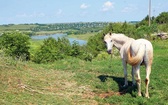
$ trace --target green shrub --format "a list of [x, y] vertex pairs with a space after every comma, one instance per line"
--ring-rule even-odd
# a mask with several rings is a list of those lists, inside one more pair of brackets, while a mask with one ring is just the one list
[[71, 46], [71, 44], [70, 44], [69, 40], [63, 37], [64, 38], [58, 38], [57, 40], [51, 37], [49, 38], [44, 40], [43, 43], [40, 48], [35, 54], [33, 60], [34, 62], [39, 63], [47, 63], [56, 61], [62, 59], [66, 58], [70, 56], [82, 59], [82, 60], [91, 61], [92, 59], [93, 58], [91, 53], [88, 53], [86, 47], [82, 46], [80, 46], [78, 42], [74, 41]]
[[17, 31], [13, 32], [5, 33], [3, 33], [1, 37], [0, 35], [0, 46], [3, 51], [4, 49], [5, 54], [13, 57], [14, 58], [18, 58], [16, 59], [22, 58], [20, 59], [26, 60], [30, 59], [29, 47], [30, 43], [29, 41], [30, 37], [29, 36]]
[[163, 12], [159, 14], [160, 15], [156, 17], [155, 21], [159, 24], [163, 24], [168, 23], [168, 12]]
[[97, 34], [97, 35], [90, 37], [87, 43], [87, 50], [94, 56], [92, 57], [96, 57], [101, 51], [105, 51], [106, 47], [104, 43], [103, 38], [104, 37], [102, 32], [100, 33]]
[[62, 59], [66, 57], [70, 52], [71, 47], [70, 44], [69, 40], [65, 39], [67, 38], [61, 38], [63, 39], [58, 38], [58, 40], [53, 39], [55, 38], [49, 37], [51, 38], [46, 39], [43, 41], [43, 45], [41, 46], [39, 52], [38, 50], [34, 57], [33, 61], [37, 63], [43, 63], [54, 62], [54, 61]]
[[101, 52], [97, 55], [96, 59], [99, 60], [105, 60], [109, 58], [111, 56], [106, 52]]
[[73, 41], [73, 43], [71, 49], [71, 54], [69, 54], [73, 57], [79, 57], [77, 56], [81, 55], [82, 51], [81, 53], [81, 47], [77, 41]]
[[94, 57], [92, 53], [84, 46], [82, 46], [82, 51], [81, 49], [82, 52], [79, 57], [81, 59], [87, 61], [92, 61], [92, 60]]

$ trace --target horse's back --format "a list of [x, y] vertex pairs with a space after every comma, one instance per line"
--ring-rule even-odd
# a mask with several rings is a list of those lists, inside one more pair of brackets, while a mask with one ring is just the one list
[[152, 55], [153, 53], [153, 47], [150, 41], [149, 41], [145, 39], [138, 39], [137, 41], [140, 43], [145, 45], [145, 49], [146, 51], [150, 51]]
[[139, 47], [143, 46], [147, 47], [144, 49], [149, 50], [151, 50], [153, 53], [153, 48], [151, 42], [145, 39], [136, 39], [138, 40], [134, 40], [131, 45], [132, 49], [137, 49], [138, 52]]

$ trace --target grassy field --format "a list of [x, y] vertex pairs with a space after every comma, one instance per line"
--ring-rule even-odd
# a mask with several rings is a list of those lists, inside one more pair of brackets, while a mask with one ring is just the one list
[[38, 25], [28, 25], [20, 24], [18, 25], [5, 25], [7, 26], [3, 25], [0, 25], [0, 31], [13, 30], [28, 30], [37, 26]]
[[72, 34], [73, 35], [68, 35], [68, 37], [73, 38], [79, 39], [82, 40], [87, 40], [92, 36], [96, 35], [96, 32], [92, 32], [94, 33], [89, 33], [76, 35]]
[[[154, 59], [151, 76], [151, 81], [149, 86], [150, 100], [144, 97], [138, 97], [136, 87], [131, 87], [131, 68], [132, 67], [128, 66], [129, 70], [128, 71], [129, 86], [126, 88], [122, 88], [123, 83], [124, 84], [122, 63], [119, 57], [112, 58], [112, 62], [110, 62], [110, 55], [108, 60], [103, 60], [95, 59], [91, 62], [88, 62], [80, 60], [76, 58], [63, 59], [54, 63], [48, 64], [35, 64], [32, 62], [27, 62], [15, 61], [9, 58], [3, 56], [2, 51], [0, 54], [0, 105], [37, 105], [35, 104], [44, 105], [100, 105], [137, 105], [168, 105], [168, 93], [167, 95], [168, 87], [168, 72], [167, 64], [168, 62], [168, 41], [156, 41], [152, 42], [154, 47]], [[141, 67], [142, 87], [142, 91], [143, 95], [145, 91], [145, 86], [144, 82], [145, 78], [145, 68]], [[31, 42], [33, 46], [37, 45], [35, 43]]]

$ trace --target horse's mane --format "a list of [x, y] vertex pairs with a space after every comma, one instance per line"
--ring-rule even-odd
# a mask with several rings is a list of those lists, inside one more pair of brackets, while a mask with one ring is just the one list
[[123, 34], [117, 34], [113, 33], [112, 35], [112, 39], [119, 42], [123, 42], [123, 43], [130, 39], [132, 39]]

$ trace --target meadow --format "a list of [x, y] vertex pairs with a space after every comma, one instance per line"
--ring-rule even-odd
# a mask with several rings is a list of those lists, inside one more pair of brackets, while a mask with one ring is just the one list
[[[137, 94], [137, 88], [131, 86], [131, 68], [132, 67], [128, 66], [128, 72], [129, 86], [125, 88], [121, 87], [124, 83], [122, 63], [121, 62], [120, 57], [113, 57], [110, 60], [110, 55], [108, 55], [107, 59], [96, 58], [91, 62], [84, 61], [77, 58], [68, 58], [57, 61], [53, 63], [43, 64], [36, 64], [30, 61], [29, 62], [18, 60], [14, 60], [9, 57], [4, 56], [3, 52], [0, 52], [0, 105], [27, 105], [38, 104], [61, 105], [109, 105], [109, 104], [116, 105], [167, 105], [168, 101], [168, 93], [167, 95], [168, 87], [168, 73], [167, 75], [168, 70], [167, 66], [168, 58], [168, 41], [162, 41], [160, 40], [152, 42], [154, 49], [154, 60], [152, 68], [151, 79], [149, 86], [150, 99], [145, 98], [144, 96], [138, 97]], [[142, 65], [141, 69], [142, 87], [142, 94], [144, 95], [145, 89], [145, 82], [144, 84], [145, 76], [145, 69]], [[37, 42], [35, 43], [31, 42], [31, 45], [37, 48], [39, 43]]]

